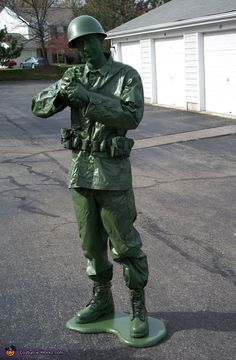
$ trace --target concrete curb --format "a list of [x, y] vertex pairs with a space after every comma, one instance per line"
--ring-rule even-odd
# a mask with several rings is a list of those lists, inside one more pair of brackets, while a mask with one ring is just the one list
[[160, 136], [138, 140], [136, 141], [133, 149], [137, 150], [140, 149], [175, 143], [201, 139], [208, 138], [223, 136], [232, 134], [236, 134], [236, 125], [230, 125], [228, 126], [223, 126], [214, 128], [199, 130], [180, 133], [176, 134]]

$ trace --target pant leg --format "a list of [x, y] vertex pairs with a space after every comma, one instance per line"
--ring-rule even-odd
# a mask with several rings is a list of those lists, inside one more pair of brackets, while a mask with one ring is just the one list
[[81, 188], [77, 188], [75, 189], [71, 189], [73, 204], [78, 225], [81, 245], [82, 250], [84, 255], [87, 259], [87, 274], [93, 281], [102, 282], [106, 282], [112, 280], [112, 265], [108, 260], [107, 248], [108, 236], [104, 228], [100, 218], [98, 205], [94, 197], [94, 190]]
[[101, 206], [101, 218], [105, 229], [109, 236], [112, 258], [123, 265], [123, 273], [126, 284], [129, 288], [134, 290], [138, 289], [142, 289], [146, 286], [148, 278], [148, 265], [146, 256], [141, 249], [142, 243], [140, 236], [133, 224], [136, 218], [136, 211], [133, 190], [127, 191], [102, 191], [96, 192], [96, 197], [98, 202]]

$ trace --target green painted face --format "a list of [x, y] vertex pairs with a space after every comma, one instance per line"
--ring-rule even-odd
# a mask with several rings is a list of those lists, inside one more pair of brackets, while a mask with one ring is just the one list
[[86, 35], [79, 38], [75, 40], [75, 46], [78, 50], [80, 54], [90, 69], [97, 69], [102, 67], [102, 66], [106, 61], [106, 59], [103, 52], [102, 45], [102, 41], [103, 39], [99, 36], [95, 34], [89, 34], [91, 35]]

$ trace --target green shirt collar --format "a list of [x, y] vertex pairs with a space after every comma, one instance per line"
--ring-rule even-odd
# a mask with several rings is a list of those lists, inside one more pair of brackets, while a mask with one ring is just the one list
[[[104, 77], [109, 73], [113, 60], [112, 56], [110, 54], [107, 61], [100, 69], [97, 69], [93, 71], [92, 71], [89, 69], [87, 64], [86, 63], [85, 68], [84, 75], [85, 73], [86, 77], [89, 72], [94, 73], [98, 73], [102, 75]], [[107, 55], [106, 53], [105, 55]]]

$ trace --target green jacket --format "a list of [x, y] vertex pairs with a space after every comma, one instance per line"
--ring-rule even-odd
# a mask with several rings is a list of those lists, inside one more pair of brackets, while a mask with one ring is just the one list
[[[143, 115], [144, 106], [143, 89], [140, 77], [136, 70], [129, 66], [115, 61], [110, 56], [104, 66], [95, 72], [91, 72], [86, 65], [70, 68], [64, 74], [62, 79], [79, 79], [82, 84], [90, 91], [90, 104], [85, 108], [71, 108], [71, 128], [75, 130], [80, 142], [87, 145], [92, 143], [96, 145], [96, 148], [81, 148], [72, 150], [72, 154], [68, 179], [68, 186], [71, 188], [79, 187], [95, 189], [120, 190], [129, 190], [132, 186], [132, 182], [130, 161], [128, 156], [123, 156], [111, 157], [110, 146], [114, 139], [124, 139], [128, 129], [135, 129], [141, 120]], [[32, 110], [35, 115], [39, 117], [46, 118], [51, 116], [64, 109], [68, 105], [59, 96], [61, 81], [60, 80], [33, 97], [32, 106]], [[101, 144], [103, 149], [101, 152]]]

